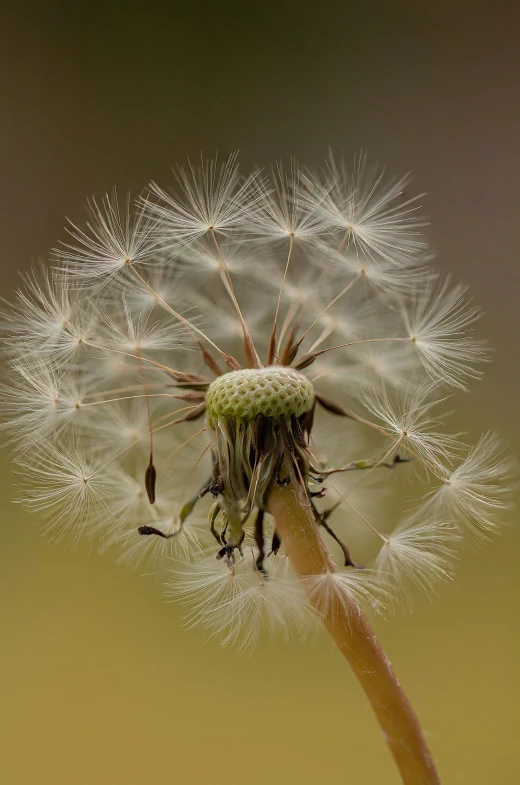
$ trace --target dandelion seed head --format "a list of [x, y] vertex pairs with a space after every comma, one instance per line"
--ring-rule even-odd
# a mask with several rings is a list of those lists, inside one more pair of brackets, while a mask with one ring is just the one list
[[[402, 601], [411, 606], [419, 590], [433, 592], [439, 580], [451, 577], [456, 543], [466, 534], [479, 541], [498, 529], [509, 502], [511, 467], [499, 438], [489, 433], [468, 449], [446, 425], [447, 388], [465, 389], [478, 376], [486, 354], [476, 331], [479, 313], [462, 286], [430, 269], [419, 199], [412, 194], [410, 177], [394, 178], [359, 155], [352, 166], [331, 157], [319, 173], [294, 163], [243, 176], [234, 155], [177, 168], [173, 189], [155, 183], [136, 201], [111, 194], [88, 202], [87, 223], [70, 223], [66, 242], [53, 252], [51, 268], [39, 268], [25, 279], [12, 304], [2, 305], [0, 330], [7, 373], [1, 387], [2, 432], [13, 451], [21, 487], [19, 500], [38, 513], [49, 536], [77, 542], [81, 536], [117, 549], [119, 560], [167, 582], [168, 593], [187, 605], [186, 623], [203, 625], [211, 636], [249, 650], [265, 628], [304, 638], [319, 613], [341, 613], [347, 621], [359, 602], [379, 612]], [[323, 574], [298, 577], [268, 509], [273, 489], [286, 488], [289, 495], [297, 484], [302, 487], [307, 525], [321, 536], [326, 560]], [[402, 476], [410, 488], [404, 521], [399, 518], [394, 490]]]

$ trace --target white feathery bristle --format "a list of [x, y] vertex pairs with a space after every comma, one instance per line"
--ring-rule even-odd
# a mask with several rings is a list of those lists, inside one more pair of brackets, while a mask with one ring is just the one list
[[147, 265], [146, 271], [149, 288], [145, 287], [140, 279], [135, 276], [118, 277], [114, 279], [111, 286], [105, 292], [107, 300], [105, 304], [105, 311], [110, 313], [112, 306], [119, 310], [123, 299], [132, 314], [141, 319], [148, 317], [151, 312], [155, 310], [164, 316], [164, 311], [161, 302], [172, 303], [178, 302], [186, 294], [183, 272], [176, 260], [169, 258], [162, 260], [159, 255], [153, 265]]
[[138, 355], [142, 352], [152, 352], [179, 349], [186, 345], [188, 338], [185, 328], [176, 320], [172, 317], [153, 318], [150, 313], [133, 314], [124, 299], [118, 309], [115, 305], [111, 309], [113, 316], [105, 311], [98, 327], [98, 337], [97, 342], [106, 348]]
[[213, 230], [220, 234], [233, 233], [243, 226], [246, 218], [251, 215], [259, 196], [254, 187], [260, 177], [256, 171], [244, 179], [240, 176], [236, 162], [236, 154], [232, 154], [225, 164], [220, 164], [215, 160], [203, 161], [196, 167], [190, 163], [188, 170], [179, 167], [175, 172], [178, 186], [178, 193], [169, 193], [153, 182], [150, 186], [151, 195], [158, 201], [143, 200], [143, 207], [158, 225], [157, 235], [163, 248], [175, 250]]
[[80, 427], [82, 420], [82, 407], [85, 393], [81, 381], [77, 382], [70, 373], [59, 375], [51, 369], [25, 367], [18, 361], [13, 364], [10, 386], [0, 385], [2, 399], [0, 403], [0, 412], [5, 419], [5, 423], [1, 427], [10, 434], [12, 442], [16, 444], [17, 448], [22, 450], [32, 447], [34, 443], [42, 438], [47, 439], [51, 437], [57, 438], [62, 432], [73, 425]]
[[413, 389], [407, 394], [392, 394], [385, 388], [378, 392], [367, 390], [364, 402], [366, 407], [381, 423], [381, 431], [389, 436], [390, 443], [383, 453], [388, 456], [400, 450], [417, 459], [434, 473], [443, 471], [445, 463], [450, 464], [460, 448], [456, 435], [445, 434], [437, 429], [441, 423], [439, 418], [431, 415], [432, 408], [441, 402], [431, 396], [436, 387], [429, 382], [425, 382], [417, 389]]
[[510, 483], [513, 472], [512, 461], [507, 457], [503, 441], [494, 432], [488, 432], [481, 437], [476, 445], [469, 449], [467, 456], [454, 470], [446, 472], [443, 483], [440, 487], [428, 494], [416, 515], [431, 514], [442, 516], [463, 533], [468, 533], [478, 542], [487, 539], [489, 535], [497, 531], [502, 516], [508, 505], [508, 498], [510, 494]]
[[384, 589], [376, 585], [372, 571], [364, 570], [340, 571], [328, 571], [324, 573], [303, 578], [302, 581], [307, 598], [314, 608], [323, 616], [340, 613], [347, 621], [352, 613], [357, 613], [359, 605], [365, 606], [382, 613], [386, 607]]
[[181, 565], [173, 570], [169, 594], [191, 607], [185, 621], [190, 626], [200, 624], [211, 631], [210, 638], [217, 636], [221, 645], [236, 644], [240, 650], [249, 650], [256, 644], [263, 626], [287, 633], [294, 627], [300, 636], [307, 630], [312, 615], [302, 593], [300, 583], [296, 578], [280, 577], [272, 573], [267, 577], [254, 570], [254, 557], [247, 551], [231, 568], [224, 560], [218, 562], [213, 554], [188, 566]]
[[23, 477], [23, 496], [20, 500], [29, 507], [42, 513], [47, 520], [45, 530], [58, 540], [67, 535], [75, 543], [84, 535], [91, 536], [102, 527], [110, 530], [114, 523], [109, 507], [109, 501], [112, 497], [116, 480], [108, 471], [104, 471], [100, 462], [86, 456], [81, 447], [73, 443], [66, 445], [42, 441], [30, 451], [25, 451], [16, 462]]
[[382, 383], [391, 390], [400, 389], [405, 393], [412, 388], [416, 366], [411, 358], [406, 346], [401, 343], [383, 342], [379, 343], [373, 342], [347, 347], [345, 357], [349, 360], [345, 364], [335, 365], [333, 356], [325, 355], [316, 362], [312, 368], [313, 378], [319, 379], [324, 378], [332, 379], [332, 384], [337, 376], [341, 377], [342, 383], [351, 395], [364, 401], [367, 388], [377, 390]]
[[460, 285], [450, 288], [450, 277], [446, 278], [432, 278], [410, 298], [402, 302], [401, 311], [408, 336], [419, 356], [427, 373], [439, 384], [465, 388], [468, 381], [479, 377], [482, 373], [473, 366], [487, 359], [483, 343], [474, 339], [471, 334], [471, 327], [480, 315], [478, 309], [466, 301], [464, 297], [467, 287]]
[[455, 555], [454, 548], [456, 537], [452, 528], [446, 523], [426, 518], [422, 521], [406, 520], [397, 527], [393, 533], [387, 536], [374, 564], [374, 574], [379, 584], [386, 588], [395, 605], [402, 602], [410, 608], [414, 605], [414, 588], [431, 595], [439, 581], [450, 579]]
[[86, 298], [85, 294], [74, 289], [69, 282], [61, 281], [53, 274], [44, 270], [38, 273], [32, 273], [24, 280], [24, 287], [17, 292], [17, 300], [10, 310], [2, 315], [3, 342], [12, 359], [21, 359], [27, 367], [30, 364], [43, 370], [58, 369], [79, 358], [86, 342], [92, 338], [99, 318], [98, 303], [95, 297]]
[[111, 194], [106, 194], [99, 205], [94, 198], [87, 203], [89, 218], [84, 229], [69, 221], [68, 231], [72, 240], [53, 250], [54, 259], [65, 269], [65, 274], [76, 278], [78, 283], [83, 281], [93, 284], [105, 284], [120, 273], [129, 264], [138, 265], [151, 259], [157, 246], [154, 221], [149, 218], [143, 208], [132, 211], [130, 194], [127, 198], [125, 208], [120, 208], [115, 189]]
[[[181, 501], [170, 494], [161, 494], [156, 503], [152, 506], [146, 500], [139, 512], [133, 511], [131, 516], [120, 516], [121, 525], [114, 533], [109, 544], [115, 546], [119, 553], [119, 561], [141, 571], [142, 574], [152, 574], [165, 579], [168, 571], [172, 569], [172, 561], [181, 559], [189, 564], [202, 557], [213, 539], [208, 529], [207, 516], [193, 513], [181, 525], [180, 521]], [[139, 535], [138, 528], [143, 526], [152, 526], [169, 537]]]
[[[231, 354], [237, 353], [243, 349], [243, 333], [240, 320], [236, 314], [230, 310], [228, 305], [225, 301], [215, 302], [211, 299], [211, 292], [205, 290], [192, 294], [193, 309], [191, 321], [196, 323], [220, 345], [225, 344]], [[259, 291], [254, 301], [245, 301], [241, 310], [255, 344], [260, 351], [267, 342], [266, 334], [270, 328], [267, 307], [267, 301], [263, 292]]]
[[245, 280], [248, 286], [255, 280], [260, 284], [264, 281], [268, 270], [272, 265], [272, 260], [265, 250], [244, 241], [240, 242], [236, 237], [222, 237], [216, 245], [212, 236], [207, 234], [183, 247], [175, 257], [175, 262], [186, 281], [186, 285], [192, 287], [196, 280], [198, 289], [204, 281], [214, 286], [214, 279], [223, 275], [226, 268], [232, 277], [234, 284], [240, 285], [241, 278]]
[[172, 562], [181, 559], [187, 565], [202, 557], [204, 552], [204, 535], [200, 540], [198, 534], [204, 534], [203, 527], [207, 530], [207, 522], [204, 518], [197, 527], [192, 520], [183, 529], [176, 528], [175, 516], [170, 516], [147, 522], [145, 518], [139, 526], [151, 525], [166, 533], [172, 532], [172, 528], [176, 532], [175, 536], [167, 539], [157, 536], [141, 536], [136, 528], [126, 528], [123, 532], [119, 532], [111, 544], [115, 544], [119, 552], [118, 562], [139, 571], [141, 575], [153, 576], [160, 580], [166, 580], [172, 567]]
[[84, 428], [85, 442], [94, 448], [97, 455], [102, 456], [107, 460], [117, 452], [135, 446], [134, 454], [138, 453], [143, 456], [150, 452], [148, 412], [143, 398], [130, 398], [121, 402], [108, 400], [88, 401], [83, 413], [88, 418]]
[[359, 155], [350, 170], [344, 161], [337, 163], [331, 155], [328, 164], [328, 169], [324, 178], [306, 177], [307, 197], [314, 210], [323, 217], [330, 227], [343, 234], [343, 248], [351, 248], [358, 255], [372, 261], [382, 258], [396, 265], [412, 260], [417, 260], [427, 247], [419, 231], [427, 222], [416, 213], [420, 208], [417, 196], [408, 199], [405, 193], [410, 181], [409, 176], [385, 180], [385, 170], [367, 166], [366, 155]]
[[297, 242], [305, 242], [312, 241], [325, 232], [327, 227], [324, 220], [301, 195], [300, 174], [297, 164], [293, 162], [288, 172], [280, 163], [272, 172], [271, 177], [258, 183], [259, 199], [248, 228], [255, 236], [266, 241], [279, 241], [293, 239]]
[[160, 517], [159, 505], [151, 505], [145, 490], [144, 471], [141, 477], [136, 477], [120, 465], [113, 463], [110, 469], [113, 488], [111, 498], [106, 502], [112, 516], [119, 526], [114, 529], [109, 544], [119, 537], [121, 527], [125, 528], [131, 526], [137, 528], [142, 520], [148, 523]]
[[421, 265], [414, 259], [401, 259], [399, 266], [385, 258], [360, 254], [356, 248], [350, 245], [343, 249], [343, 244], [336, 239], [336, 245], [330, 245], [330, 239], [324, 240], [320, 238], [315, 244], [315, 252], [316, 261], [320, 266], [330, 270], [337, 286], [345, 285], [345, 276], [360, 277], [370, 289], [371, 293], [375, 291], [381, 293], [388, 299], [395, 298], [396, 294], [409, 294], [414, 292], [426, 282], [432, 274], [428, 268]]

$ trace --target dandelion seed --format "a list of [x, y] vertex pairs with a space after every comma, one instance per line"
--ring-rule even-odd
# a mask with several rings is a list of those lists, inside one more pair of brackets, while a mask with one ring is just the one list
[[453, 567], [455, 534], [447, 523], [426, 519], [412, 524], [405, 520], [393, 533], [386, 538], [375, 562], [375, 578], [392, 592], [397, 601], [413, 607], [413, 588], [418, 588], [428, 594], [433, 592], [438, 581], [450, 580]]
[[297, 165], [293, 162], [289, 171], [284, 170], [283, 166], [279, 164], [273, 171], [271, 179], [260, 181], [258, 185], [260, 195], [255, 204], [255, 208], [250, 219], [250, 229], [254, 235], [267, 240], [288, 240], [292, 238], [296, 241], [301, 242], [312, 240], [325, 232], [326, 228], [326, 223], [317, 212], [301, 195], [301, 177]]
[[[108, 544], [121, 536], [121, 527], [133, 526], [134, 535], [138, 524], [145, 519], [150, 520], [151, 517], [159, 517], [159, 513], [156, 508], [151, 509], [143, 482], [138, 480], [124, 467], [115, 462], [110, 465], [111, 496], [105, 501], [111, 516], [116, 525], [108, 540]], [[106, 462], [109, 456], [101, 453], [99, 458]], [[114, 444], [110, 453], [114, 454]]]
[[303, 585], [308, 596], [312, 601], [313, 606], [317, 608], [319, 613], [325, 614], [330, 607], [335, 608], [339, 606], [347, 619], [352, 610], [352, 601], [371, 608], [379, 612], [383, 612], [385, 605], [383, 600], [384, 592], [375, 584], [373, 574], [369, 571], [362, 570], [358, 572], [327, 572], [321, 575], [304, 578]]
[[147, 265], [148, 280], [150, 288], [143, 287], [142, 282], [134, 276], [118, 277], [114, 278], [106, 293], [106, 305], [105, 310], [110, 316], [113, 309], [120, 312], [123, 299], [131, 314], [142, 321], [150, 317], [152, 310], [164, 317], [164, 313], [161, 308], [160, 301], [169, 302], [176, 302], [185, 284], [183, 277], [184, 272], [177, 260], [173, 260], [169, 254], [163, 259], [159, 249], [152, 265]]
[[427, 495], [417, 514], [419, 516], [432, 514], [444, 516], [452, 525], [469, 534], [478, 541], [484, 540], [499, 527], [500, 518], [507, 506], [510, 480], [513, 473], [513, 465], [506, 455], [504, 443], [493, 433], [489, 432], [481, 437], [476, 445], [470, 449], [466, 458], [454, 470], [446, 472], [443, 478], [443, 484], [436, 490]]
[[90, 301], [81, 293], [70, 286], [70, 282], [58, 280], [56, 276], [45, 271], [29, 275], [24, 282], [24, 287], [17, 292], [17, 302], [2, 314], [1, 327], [6, 350], [11, 358], [22, 360], [26, 365], [31, 364], [36, 368], [40, 366], [43, 371], [58, 369], [77, 359], [81, 355], [87, 341], [93, 336], [99, 317], [97, 300], [91, 296]]
[[250, 243], [240, 242], [235, 238], [221, 240], [217, 248], [212, 237], [206, 235], [184, 247], [174, 259], [179, 268], [180, 273], [192, 282], [196, 281], [197, 289], [201, 289], [202, 281], [207, 281], [211, 284], [221, 273], [223, 265], [222, 256], [225, 260], [226, 266], [235, 284], [239, 286], [242, 279], [248, 283], [256, 279], [260, 284], [265, 278], [266, 270], [270, 267], [271, 259], [264, 249], [252, 247]]
[[236, 154], [232, 154], [225, 164], [219, 165], [216, 160], [203, 162], [197, 167], [190, 164], [188, 171], [180, 167], [175, 172], [180, 193], [171, 195], [153, 182], [150, 188], [151, 194], [157, 198], [158, 202], [143, 201], [143, 207], [158, 223], [158, 236], [164, 249], [177, 249], [213, 230], [220, 233], [234, 232], [241, 227], [246, 217], [251, 215], [259, 195], [254, 193], [254, 187], [259, 177], [256, 172], [243, 180], [240, 176], [236, 162]]
[[[181, 523], [182, 502], [174, 492], [163, 493], [159, 495], [154, 506], [150, 507], [140, 485], [141, 494], [139, 507], [135, 506], [125, 514], [122, 508], [112, 511], [120, 523], [108, 544], [114, 546], [119, 553], [119, 562], [139, 569], [146, 574], [153, 574], [164, 580], [168, 580], [174, 561], [180, 561], [188, 565], [205, 556], [212, 538], [208, 530], [207, 517], [198, 513], [191, 514], [185, 522]], [[137, 531], [143, 527], [153, 527], [166, 534], [165, 538], [154, 536], [142, 537]]]
[[427, 247], [418, 230], [425, 225], [425, 220], [417, 216], [419, 197], [402, 198], [409, 183], [409, 176], [385, 180], [385, 171], [367, 167], [366, 155], [361, 155], [355, 161], [351, 172], [344, 161], [338, 163], [330, 156], [324, 181], [307, 175], [305, 180], [309, 202], [317, 212], [323, 216], [330, 226], [344, 233], [344, 247], [348, 248], [352, 244], [357, 253], [372, 261], [381, 258], [398, 265], [417, 259]]
[[74, 282], [74, 275], [79, 280], [94, 284], [104, 284], [119, 274], [128, 263], [139, 264], [149, 260], [155, 250], [157, 242], [154, 222], [148, 218], [142, 208], [135, 212], [131, 211], [131, 200], [129, 195], [124, 211], [120, 209], [116, 192], [106, 195], [100, 205], [93, 199], [87, 203], [89, 218], [84, 231], [71, 222], [68, 230], [74, 244], [63, 242], [63, 249], [57, 248], [53, 251], [55, 260], [67, 268], [70, 283]]
[[385, 388], [379, 393], [367, 389], [365, 403], [367, 408], [382, 424], [382, 431], [388, 434], [391, 442], [384, 454], [388, 455], [393, 452], [403, 450], [411, 455], [423, 460], [425, 466], [436, 472], [442, 471], [445, 462], [450, 463], [457, 453], [457, 448], [461, 446], [454, 435], [446, 434], [438, 430], [440, 419], [429, 414], [433, 407], [439, 404], [438, 400], [431, 400], [432, 385], [426, 382], [416, 390], [411, 390], [410, 394], [391, 396]]
[[98, 466], [82, 452], [81, 448], [76, 444], [65, 446], [58, 443], [42, 442], [29, 453], [25, 451], [17, 461], [20, 473], [24, 476], [22, 501], [30, 507], [41, 512], [47, 521], [45, 531], [52, 533], [53, 538], [60, 539], [67, 534], [71, 535], [74, 543], [84, 534], [91, 537], [103, 524], [109, 531], [113, 521], [108, 504], [114, 490], [114, 478], [106, 473], [97, 473]]
[[85, 393], [81, 383], [66, 375], [61, 376], [52, 370], [24, 366], [17, 360], [13, 365], [11, 373], [11, 386], [0, 385], [1, 397], [0, 410], [5, 420], [3, 427], [11, 436], [12, 441], [21, 450], [29, 448], [42, 438], [58, 437], [60, 433], [74, 425], [80, 427], [83, 413], [83, 402]]
[[[318, 360], [313, 366], [313, 372], [318, 375], [315, 380], [329, 380], [334, 386], [334, 379], [340, 376], [345, 390], [349, 390], [353, 397], [361, 398], [364, 391], [368, 389], [377, 390], [379, 385], [384, 384], [390, 390], [400, 390], [404, 395], [413, 388], [416, 365], [411, 358], [406, 346], [400, 343], [382, 342], [354, 345], [348, 349], [347, 361], [339, 367], [331, 356], [328, 360], [326, 355]], [[418, 377], [417, 384], [421, 383]]]
[[178, 322], [171, 318], [153, 319], [149, 313], [133, 315], [127, 303], [123, 301], [123, 309], [118, 310], [113, 306], [114, 318], [108, 313], [104, 313], [98, 329], [99, 338], [102, 344], [108, 348], [115, 348], [133, 354], [179, 349], [186, 345], [186, 332]]
[[420, 357], [427, 372], [439, 383], [464, 388], [468, 379], [480, 377], [481, 372], [474, 367], [476, 363], [486, 360], [486, 354], [482, 343], [471, 337], [470, 327], [479, 317], [478, 309], [464, 301], [465, 286], [456, 286], [450, 290], [450, 278], [445, 279], [432, 279], [412, 298], [411, 302], [404, 302], [401, 309], [408, 336]]
[[212, 637], [217, 635], [222, 646], [237, 642], [240, 650], [249, 650], [255, 645], [263, 627], [289, 634], [293, 628], [301, 639], [309, 628], [312, 615], [311, 607], [307, 605], [299, 584], [293, 580], [280, 577], [273, 571], [268, 579], [255, 571], [251, 555], [246, 555], [235, 563], [232, 569], [224, 562], [217, 562], [212, 557], [199, 561], [188, 570], [184, 568], [172, 570], [171, 596], [178, 597], [190, 606], [189, 614], [185, 617], [187, 625], [199, 624], [211, 630]]
[[425, 285], [433, 274], [431, 270], [412, 259], [402, 259], [399, 266], [385, 258], [374, 256], [368, 256], [358, 253], [356, 249], [349, 246], [344, 250], [342, 242], [340, 248], [318, 239], [315, 245], [315, 263], [330, 270], [337, 287], [348, 276], [357, 277], [369, 288], [372, 294], [376, 290], [387, 296], [391, 293], [408, 295], [412, 294]]
[[[117, 395], [105, 405], [102, 400], [88, 401], [85, 413], [86, 423], [84, 429], [84, 443], [91, 445], [96, 450], [96, 455], [107, 460], [116, 452], [135, 445], [134, 454], [138, 454], [144, 459], [149, 453], [149, 443], [146, 437], [149, 431], [149, 425], [146, 407], [143, 407], [144, 400], [140, 392], [140, 397], [119, 401]], [[102, 415], [99, 411], [103, 408]]]

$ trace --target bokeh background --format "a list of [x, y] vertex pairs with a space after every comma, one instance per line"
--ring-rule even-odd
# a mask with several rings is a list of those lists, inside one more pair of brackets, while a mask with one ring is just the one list
[[[0, 289], [8, 297], [16, 285], [18, 272], [45, 255], [61, 236], [64, 217], [81, 218], [85, 195], [100, 195], [113, 186], [136, 191], [151, 178], [167, 183], [171, 163], [239, 148], [244, 167], [293, 156], [318, 166], [330, 146], [351, 156], [362, 148], [394, 174], [411, 170], [432, 222], [431, 240], [441, 265], [469, 283], [486, 314], [480, 328], [495, 348], [494, 362], [471, 395], [459, 401], [458, 426], [475, 434], [490, 426], [503, 433], [519, 454], [519, 187], [518, 16], [513, 3], [489, 2], [276, 2], [108, 2], [2, 4], [0, 160]], [[0, 455], [0, 587], [0, 785], [162, 785], [173, 783], [308, 785], [315, 782], [390, 785], [399, 781], [362, 692], [325, 637], [306, 648], [265, 641], [250, 657], [204, 643], [203, 632], [182, 629], [177, 606], [166, 604], [154, 582], [115, 565], [114, 558], [47, 544], [38, 534], [37, 520], [11, 504], [14, 480], [5, 451]], [[520, 782], [519, 713], [520, 528], [513, 526], [482, 553], [466, 553], [454, 584], [442, 587], [434, 604], [421, 598], [413, 615], [377, 621], [377, 632], [420, 716], [446, 785], [513, 785]]]

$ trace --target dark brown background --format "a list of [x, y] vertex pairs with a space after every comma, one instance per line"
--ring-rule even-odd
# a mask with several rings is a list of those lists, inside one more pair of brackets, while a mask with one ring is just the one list
[[[84, 197], [113, 187], [139, 189], [151, 178], [167, 182], [171, 163], [240, 148], [244, 167], [293, 156], [318, 165], [330, 146], [351, 155], [363, 147], [394, 174], [412, 170], [417, 190], [430, 192], [424, 203], [432, 221], [431, 239], [442, 266], [468, 282], [486, 314], [481, 328], [496, 349], [494, 366], [460, 407], [459, 424], [474, 434], [490, 426], [502, 432], [519, 453], [518, 400], [519, 181], [518, 16], [507, 3], [381, 3], [163, 3], [38, 3], [3, 6], [1, 28], [1, 291], [9, 297], [19, 271], [47, 253], [61, 235], [65, 215], [80, 219]], [[182, 783], [305, 785], [316, 782], [390, 785], [398, 781], [364, 697], [326, 640], [304, 649], [263, 643], [251, 658], [203, 644], [202, 634], [178, 626], [178, 608], [162, 603], [159, 587], [97, 555], [48, 545], [38, 536], [34, 519], [11, 505], [13, 479], [4, 455], [2, 477], [1, 614], [0, 675], [3, 710], [0, 721], [1, 785]], [[446, 784], [509, 785], [520, 780], [518, 744], [519, 532], [513, 528], [482, 554], [467, 554], [454, 585], [442, 588], [435, 604], [423, 599], [413, 615], [378, 623], [378, 633], [421, 716]]]

